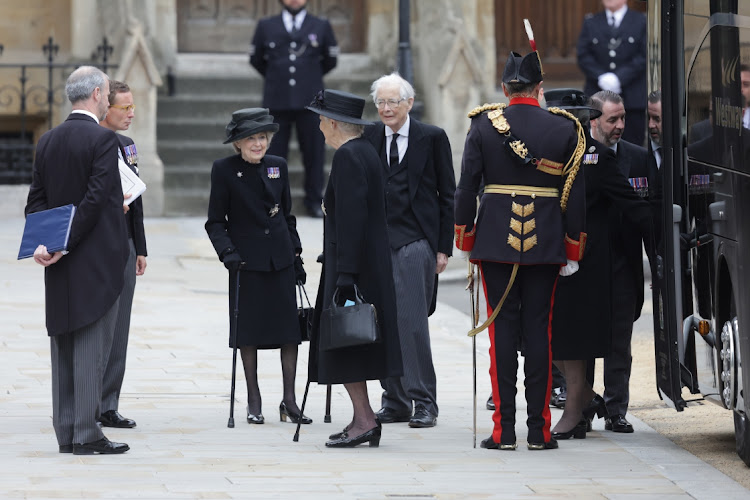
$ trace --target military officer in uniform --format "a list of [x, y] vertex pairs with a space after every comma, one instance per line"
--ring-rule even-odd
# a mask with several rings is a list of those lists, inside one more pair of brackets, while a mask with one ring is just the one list
[[[549, 329], [553, 291], [559, 274], [573, 274], [586, 245], [584, 178], [577, 175], [584, 152], [585, 140], [583, 129], [573, 115], [560, 109], [543, 110], [538, 103], [542, 74], [538, 51], [524, 56], [511, 52], [502, 76], [503, 88], [510, 101], [507, 107], [503, 104], [486, 105], [475, 109], [468, 115], [473, 119], [465, 144], [460, 178], [455, 197], [455, 236], [458, 249], [471, 252], [470, 261], [478, 264], [484, 280], [489, 319], [469, 335], [489, 326], [492, 393], [496, 408], [493, 414], [494, 429], [490, 437], [482, 441], [483, 448], [511, 450], [516, 448], [515, 407], [518, 338], [520, 334], [523, 349], [527, 406], [528, 448], [534, 450], [557, 448], [557, 441], [551, 437], [549, 408], [551, 369]], [[483, 179], [486, 184], [477, 216], [477, 195]]]
[[647, 79], [646, 74], [647, 43], [646, 16], [639, 12], [628, 10], [627, 0], [602, 0], [604, 10], [596, 14], [588, 14], [584, 20], [577, 44], [578, 65], [586, 76], [584, 92], [590, 97], [600, 90], [609, 90], [621, 95], [625, 103], [627, 122], [623, 137], [627, 141], [639, 145], [644, 145], [646, 126]]
[[279, 126], [279, 130], [268, 150], [268, 154], [288, 158], [288, 146], [292, 127], [294, 123], [305, 170], [304, 190], [305, 196], [304, 202], [308, 215], [315, 217], [323, 217], [320, 205], [322, 197], [325, 149], [323, 136], [319, 129], [319, 117], [305, 109], [313, 97], [323, 89], [323, 76], [337, 65], [338, 46], [330, 23], [326, 20], [309, 14], [306, 9], [307, 0], [280, 0], [284, 9], [280, 15], [262, 19], [258, 23], [250, 49], [250, 63], [264, 78], [263, 107], [269, 108]]

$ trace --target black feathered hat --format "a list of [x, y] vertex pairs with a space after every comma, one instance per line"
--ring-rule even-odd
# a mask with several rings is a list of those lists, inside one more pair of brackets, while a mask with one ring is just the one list
[[585, 93], [580, 90], [572, 88], [562, 88], [558, 89], [544, 90], [544, 96], [548, 107], [556, 107], [567, 110], [588, 110], [590, 114], [590, 119], [595, 119], [601, 116], [602, 112], [592, 107], [590, 99]]
[[306, 109], [335, 120], [345, 122], [362, 125], [370, 125], [372, 122], [361, 119], [365, 104], [365, 99], [350, 93], [336, 90], [325, 90], [318, 93], [310, 104]]
[[532, 51], [534, 51], [524, 56], [512, 51], [509, 56], [503, 72], [502, 79], [502, 83], [520, 83], [524, 84], [533, 83], [540, 83], [543, 79], [543, 73], [540, 56], [539, 55], [531, 26], [528, 19], [524, 19], [524, 24]]

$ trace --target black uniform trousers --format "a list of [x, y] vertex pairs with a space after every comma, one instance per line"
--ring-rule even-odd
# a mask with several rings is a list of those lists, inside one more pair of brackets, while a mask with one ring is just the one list
[[293, 122], [296, 128], [296, 134], [299, 145], [305, 172], [304, 190], [305, 194], [304, 204], [308, 210], [321, 204], [324, 181], [323, 176], [323, 167], [325, 159], [325, 140], [319, 128], [320, 122], [319, 115], [305, 109], [297, 110], [277, 110], [271, 109], [270, 113], [274, 116], [274, 122], [279, 124], [279, 131], [274, 136], [268, 150], [268, 154], [288, 159], [289, 144]]
[[[489, 328], [490, 340], [490, 374], [495, 411], [492, 418], [494, 423], [492, 438], [497, 443], [510, 444], [515, 442], [515, 402], [518, 365], [517, 351], [521, 347], [525, 356], [524, 364], [527, 410], [528, 443], [550, 442], [551, 417], [549, 407], [551, 384], [551, 350], [550, 343], [552, 303], [560, 265], [548, 265], [520, 265], [513, 285], [497, 317]], [[480, 267], [482, 273], [484, 290], [489, 314], [493, 311], [504, 293], [512, 273], [513, 264], [482, 261]]]

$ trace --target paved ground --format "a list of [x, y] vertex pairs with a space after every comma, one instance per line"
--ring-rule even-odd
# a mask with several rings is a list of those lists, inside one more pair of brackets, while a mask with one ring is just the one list
[[[323, 445], [328, 435], [347, 424], [351, 410], [342, 387], [334, 386], [332, 424], [323, 424], [325, 390], [312, 385], [307, 414], [316, 421], [304, 431], [298, 443], [292, 443], [294, 425], [277, 421], [275, 411], [282, 395], [278, 351], [261, 352], [259, 373], [267, 423], [261, 427], [244, 424], [244, 381], [238, 378], [237, 428], [227, 429], [232, 352], [226, 347], [228, 334], [226, 272], [217, 261], [199, 219], [151, 219], [146, 221], [150, 255], [146, 275], [137, 281], [127, 373], [121, 401], [121, 412], [139, 423], [134, 430], [106, 430], [111, 439], [130, 443], [131, 451], [121, 456], [75, 456], [58, 454], [51, 423], [49, 343], [44, 328], [42, 270], [31, 261], [15, 262], [23, 221], [19, 217], [0, 221], [0, 390], [0, 498], [232, 498], [563, 498], [749, 498], [750, 492], [632, 417], [636, 433], [624, 436], [604, 431], [600, 420], [586, 440], [562, 441], [559, 451], [531, 452], [522, 447], [514, 452], [490, 451], [472, 447], [471, 341], [464, 335], [470, 323], [467, 314], [441, 303], [431, 321], [441, 412], [437, 428], [414, 431], [405, 424], [386, 425], [379, 449], [326, 450]], [[304, 218], [299, 221], [309, 276], [308, 292], [316, 291], [318, 266], [312, 263], [322, 247], [322, 223]], [[491, 421], [482, 403], [489, 392], [487, 342], [484, 336], [477, 343], [479, 386], [478, 441], [489, 434]], [[518, 442], [525, 442], [523, 389], [519, 383]], [[379, 408], [379, 384], [370, 382], [372, 406]], [[299, 372], [306, 373], [307, 343], [300, 348]], [[460, 277], [464, 263], [454, 258], [450, 271]], [[304, 374], [296, 382], [300, 401], [304, 388]]]

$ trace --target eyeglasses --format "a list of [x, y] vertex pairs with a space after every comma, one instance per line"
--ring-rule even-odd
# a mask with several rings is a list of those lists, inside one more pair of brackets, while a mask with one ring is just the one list
[[376, 99], [375, 103], [378, 109], [383, 109], [387, 104], [390, 109], [394, 109], [398, 108], [401, 102], [407, 100], [406, 98], [402, 98], [397, 100], [395, 99], [390, 99], [386, 100], [382, 99]]
[[133, 104], [129, 105], [112, 105], [108, 106], [111, 108], [115, 108], [128, 112], [134, 111], [135, 110], [135, 106], [136, 105]]

